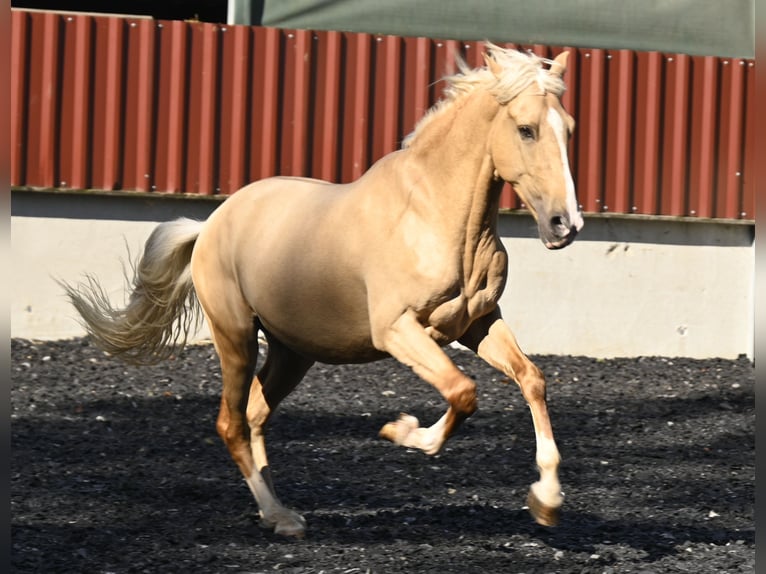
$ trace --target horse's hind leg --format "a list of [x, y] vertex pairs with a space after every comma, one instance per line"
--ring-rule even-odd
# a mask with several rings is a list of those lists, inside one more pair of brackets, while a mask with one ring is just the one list
[[292, 352], [278, 341], [266, 333], [269, 345], [267, 360], [251, 385], [247, 407], [247, 419], [250, 430], [250, 444], [254, 460], [256, 474], [263, 478], [270, 491], [270, 496], [261, 497], [271, 500], [267, 506], [262, 505], [258, 493], [254, 491], [261, 510], [262, 523], [266, 526], [274, 529], [275, 533], [291, 536], [303, 536], [305, 529], [305, 520], [297, 513], [287, 509], [278, 502], [274, 490], [266, 452], [264, 428], [269, 418], [279, 404], [295, 387], [303, 377], [314, 362]]
[[[251, 311], [243, 304], [237, 305], [234, 297], [205, 298], [208, 289], [200, 288], [202, 281], [197, 281], [197, 291], [207, 318], [214, 344], [220, 360], [223, 383], [223, 389], [216, 427], [232, 458], [239, 468], [256, 500], [263, 523], [281, 534], [301, 536], [305, 529], [305, 522], [301, 516], [283, 506], [275, 496], [269, 474], [263, 439], [263, 425], [279, 401], [300, 379], [294, 369], [288, 369], [283, 386], [279, 387], [273, 382], [271, 392], [266, 392], [258, 377], [253, 377], [258, 355], [257, 326]], [[283, 360], [268, 360], [262, 372], [279, 371], [269, 364], [283, 365]]]
[[519, 347], [514, 336], [501, 317], [498, 310], [475, 322], [459, 341], [474, 351], [488, 363], [516, 381], [531, 411], [536, 437], [536, 461], [540, 474], [540, 480], [531, 486], [527, 502], [531, 513], [537, 522], [543, 525], [550, 526], [557, 524], [559, 511], [563, 501], [557, 472], [560, 460], [559, 453], [555, 442], [546, 403], [546, 384], [543, 374], [526, 356]]

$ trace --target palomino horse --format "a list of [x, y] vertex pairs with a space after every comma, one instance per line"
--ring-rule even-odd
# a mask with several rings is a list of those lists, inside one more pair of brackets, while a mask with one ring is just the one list
[[[124, 309], [113, 308], [95, 279], [77, 287], [64, 286], [95, 343], [108, 352], [136, 363], [157, 362], [180, 349], [204, 312], [221, 364], [223, 387], [217, 429], [257, 501], [263, 524], [282, 535], [303, 536], [305, 529], [304, 517], [282, 505], [275, 494], [265, 450], [264, 426], [278, 405], [298, 384], [314, 362], [359, 363], [393, 356], [438, 390], [449, 405], [444, 415], [431, 426], [421, 427], [417, 419], [406, 414], [384, 426], [379, 435], [397, 444], [436, 454], [456, 427], [477, 409], [476, 384], [452, 362], [441, 347], [457, 340], [518, 383], [531, 411], [536, 437], [536, 461], [541, 476], [530, 488], [528, 507], [539, 524], [555, 525], [562, 500], [558, 475], [559, 455], [548, 416], [544, 375], [522, 352], [496, 305], [506, 282], [507, 256], [496, 230], [501, 185], [509, 181], [537, 220], [539, 234], [547, 249], [567, 247], [583, 225], [565, 150], [575, 122], [561, 107], [567, 52], [550, 61], [487, 43], [486, 66], [471, 70], [460, 60], [458, 73], [448, 78], [444, 97], [419, 123], [402, 148], [380, 159], [354, 183], [336, 185], [306, 178], [276, 177], [249, 184], [225, 200], [204, 223], [183, 218], [160, 224], [149, 237], [135, 271], [132, 294]], [[255, 375], [259, 330], [268, 342], [268, 356]]]

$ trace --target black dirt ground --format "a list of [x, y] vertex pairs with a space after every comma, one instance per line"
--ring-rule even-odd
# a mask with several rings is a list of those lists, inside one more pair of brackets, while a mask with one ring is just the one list
[[191, 346], [178, 358], [153, 367], [135, 368], [108, 357], [83, 340], [44, 343], [12, 340], [11, 498], [13, 571], [49, 573], [398, 573], [751, 573], [755, 571], [754, 511], [755, 455], [754, 369], [746, 357], [736, 361], [652, 358], [601, 360], [580, 357], [534, 356], [548, 378], [551, 415], [563, 460], [560, 475], [566, 498], [559, 528], [535, 526], [524, 507], [528, 485], [535, 480], [533, 423], [517, 387], [467, 352], [448, 351], [479, 384], [479, 409], [434, 458], [377, 439], [378, 428], [404, 410], [431, 424], [445, 408], [435, 391], [393, 360], [350, 366], [316, 365], [299, 388], [284, 402], [268, 429], [270, 460], [281, 501], [305, 514], [309, 526], [305, 540], [285, 540], [259, 527], [255, 503], [214, 429], [221, 378], [212, 346]]

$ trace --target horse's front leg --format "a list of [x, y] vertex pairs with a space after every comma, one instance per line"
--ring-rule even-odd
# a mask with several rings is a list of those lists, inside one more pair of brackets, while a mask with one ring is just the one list
[[434, 341], [412, 313], [408, 312], [403, 315], [379, 336], [378, 346], [401, 362], [412, 368], [414, 372], [437, 389], [450, 405], [447, 411], [438, 421], [429, 427], [420, 427], [417, 418], [403, 413], [397, 421], [388, 423], [381, 429], [380, 436], [400, 445], [422, 450], [428, 454], [436, 454], [457, 426], [476, 410], [476, 384], [458, 369], [438, 344]]
[[527, 502], [530, 512], [538, 523], [547, 526], [555, 526], [558, 522], [559, 510], [563, 502], [558, 475], [560, 457], [554, 438], [546, 401], [546, 383], [542, 373], [521, 350], [513, 334], [502, 318], [499, 309], [473, 323], [460, 342], [474, 351], [489, 364], [517, 382], [531, 411], [536, 437], [536, 461], [540, 474], [540, 480], [531, 485]]

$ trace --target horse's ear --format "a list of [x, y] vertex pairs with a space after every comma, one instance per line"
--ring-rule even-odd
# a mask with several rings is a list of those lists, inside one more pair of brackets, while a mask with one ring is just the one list
[[488, 68], [493, 74], [495, 77], [499, 78], [502, 76], [503, 70], [499, 63], [491, 56], [484, 52], [483, 57], [485, 62]]
[[569, 51], [564, 51], [555, 57], [550, 69], [550, 72], [556, 75], [562, 76], [566, 70]]

